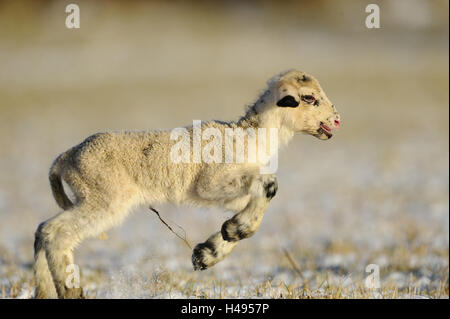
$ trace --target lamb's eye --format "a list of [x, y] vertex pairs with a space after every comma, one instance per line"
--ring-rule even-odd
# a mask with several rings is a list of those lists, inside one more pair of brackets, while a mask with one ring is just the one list
[[315, 96], [309, 95], [303, 95], [301, 98], [303, 101], [309, 104], [312, 104], [317, 105], [315, 104], [316, 100], [314, 97]]

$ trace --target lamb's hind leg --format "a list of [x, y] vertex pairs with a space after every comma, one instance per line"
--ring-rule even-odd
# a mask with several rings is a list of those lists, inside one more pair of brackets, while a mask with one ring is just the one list
[[36, 257], [35, 268], [37, 284], [36, 293], [36, 298], [50, 298], [54, 297], [65, 298], [82, 298], [82, 291], [79, 286], [69, 287], [65, 283], [67, 276], [66, 270], [68, 265], [73, 264], [73, 249], [79, 241], [79, 236], [77, 231], [79, 222], [76, 217], [79, 215], [77, 207], [73, 209], [65, 211], [48, 220], [40, 225], [36, 231], [35, 252]]
[[35, 298], [44, 299], [53, 299], [58, 297], [48, 265], [45, 248], [44, 240], [42, 237], [42, 229], [45, 224], [45, 222], [39, 225], [37, 230], [35, 234], [35, 238], [34, 247], [35, 251], [34, 260], [35, 258], [34, 267], [34, 272], [36, 283]]
[[218, 232], [209, 237], [205, 242], [197, 245], [194, 249], [192, 257], [192, 262], [195, 270], [203, 270], [214, 265], [229, 255], [238, 242], [238, 241], [252, 236], [260, 226], [264, 213], [270, 201], [277, 191], [277, 181], [275, 176], [271, 175], [262, 175], [254, 181], [250, 187], [250, 200], [245, 208], [223, 224], [220, 232]]
[[95, 207], [82, 205], [63, 212], [45, 222], [43, 226], [38, 229], [37, 237], [41, 238], [40, 243], [45, 249], [45, 254], [49, 268], [57, 294], [58, 298], [83, 298], [82, 288], [71, 280], [74, 276], [70, 276], [78, 268], [68, 268], [68, 266], [74, 264], [73, 257], [73, 250], [84, 238], [96, 236], [105, 231], [116, 223], [125, 216], [126, 210], [122, 208], [113, 210], [111, 208], [99, 207]]

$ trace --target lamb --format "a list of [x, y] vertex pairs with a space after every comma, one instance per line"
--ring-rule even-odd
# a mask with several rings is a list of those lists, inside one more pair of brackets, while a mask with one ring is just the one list
[[[36, 298], [83, 298], [82, 288], [66, 284], [68, 266], [73, 264], [73, 249], [86, 238], [97, 236], [123, 221], [134, 207], [145, 204], [153, 205], [167, 202], [205, 207], [220, 207], [235, 212], [234, 216], [223, 224], [220, 230], [193, 249], [192, 260], [194, 270], [202, 270], [211, 267], [228, 256], [239, 241], [253, 235], [259, 227], [268, 204], [275, 195], [278, 187], [276, 176], [272, 173], [261, 173], [261, 168], [268, 163], [263, 160], [250, 161], [252, 140], [262, 140], [265, 136], [256, 137], [248, 133], [253, 129], [277, 129], [277, 149], [287, 144], [296, 132], [302, 132], [326, 141], [332, 137], [332, 130], [340, 127], [340, 117], [335, 107], [326, 96], [317, 80], [312, 76], [298, 70], [288, 70], [277, 75], [268, 81], [267, 87], [255, 102], [240, 119], [234, 122], [209, 121], [201, 124], [201, 130], [213, 129], [225, 135], [227, 129], [241, 129], [247, 139], [244, 160], [239, 162], [173, 161], [173, 149], [177, 142], [169, 131], [121, 132], [97, 133], [57, 157], [50, 169], [49, 178], [54, 198], [63, 211], [39, 225], [35, 234], [35, 260]], [[63, 179], [71, 189], [75, 198], [72, 202], [64, 191]], [[193, 133], [193, 125], [184, 129], [190, 137]], [[193, 151], [189, 150], [188, 158], [193, 159]], [[272, 152], [268, 157], [276, 155]]]

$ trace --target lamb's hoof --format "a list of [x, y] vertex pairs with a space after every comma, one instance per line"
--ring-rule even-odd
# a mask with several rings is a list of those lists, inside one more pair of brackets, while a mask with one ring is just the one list
[[207, 262], [213, 258], [214, 260], [215, 253], [214, 249], [207, 242], [196, 245], [196, 246], [193, 251], [192, 258], [192, 262], [194, 270], [204, 270], [208, 268], [211, 264]]
[[85, 299], [84, 293], [82, 288], [66, 288], [64, 296], [64, 299]]

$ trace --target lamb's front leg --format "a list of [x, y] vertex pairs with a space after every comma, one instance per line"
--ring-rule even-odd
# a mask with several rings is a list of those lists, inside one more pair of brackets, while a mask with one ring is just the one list
[[216, 233], [209, 237], [207, 241], [196, 246], [193, 251], [192, 262], [195, 270], [204, 270], [214, 265], [229, 255], [238, 242], [238, 241], [252, 236], [260, 226], [264, 213], [270, 201], [275, 195], [278, 187], [276, 177], [272, 175], [262, 175], [256, 178], [250, 187], [249, 192], [251, 196], [247, 206], [241, 211], [225, 222], [222, 226], [221, 231]]

